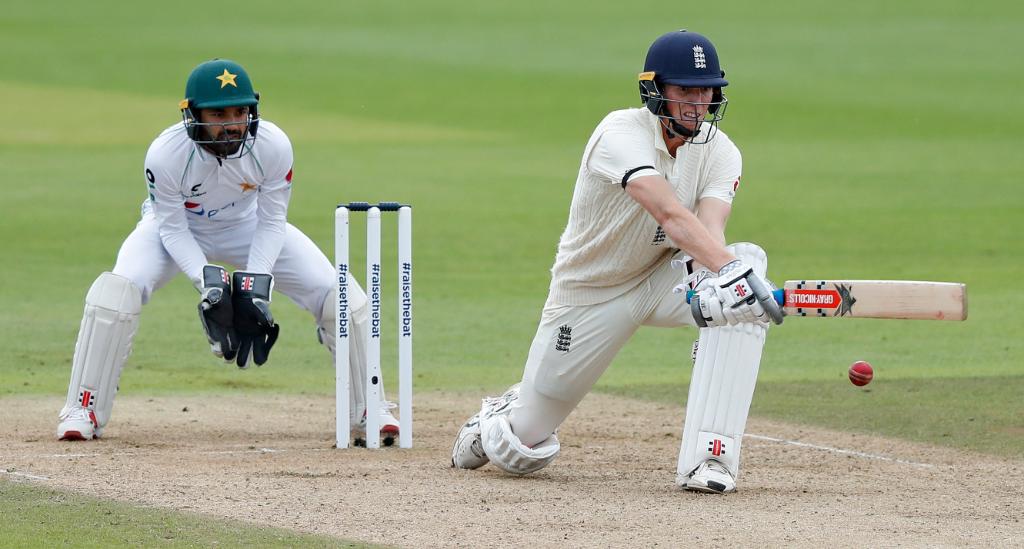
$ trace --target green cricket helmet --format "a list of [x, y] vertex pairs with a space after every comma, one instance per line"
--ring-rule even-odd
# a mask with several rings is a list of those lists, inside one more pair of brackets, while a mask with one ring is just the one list
[[[250, 150], [257, 133], [259, 120], [257, 109], [260, 95], [254, 91], [250, 78], [245, 69], [236, 62], [224, 59], [214, 59], [200, 64], [190, 74], [186, 84], [185, 97], [179, 104], [187, 134], [195, 143], [203, 145], [219, 156], [226, 157], [233, 155], [237, 152], [238, 157], [244, 156]], [[249, 107], [246, 131], [234, 138], [224, 129], [235, 124], [201, 122], [198, 113], [202, 109], [220, 109], [229, 107]], [[209, 130], [218, 127], [221, 131], [214, 133]]]

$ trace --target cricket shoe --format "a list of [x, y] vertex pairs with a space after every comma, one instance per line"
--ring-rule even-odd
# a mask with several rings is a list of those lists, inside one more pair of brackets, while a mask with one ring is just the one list
[[488, 463], [489, 459], [483, 449], [480, 422], [480, 412], [468, 419], [459, 432], [452, 451], [451, 463], [453, 468], [468, 469], [476, 469]]
[[82, 440], [89, 440], [100, 437], [103, 428], [99, 427], [93, 411], [79, 406], [73, 406], [64, 410], [60, 416], [60, 421], [57, 431], [57, 436], [59, 440], [75, 441]]
[[452, 452], [451, 464], [453, 468], [468, 469], [476, 469], [488, 463], [489, 459], [483, 449], [480, 423], [481, 413], [490, 416], [498, 414], [508, 414], [511, 409], [511, 404], [518, 398], [520, 384], [517, 383], [511, 387], [501, 397], [490, 397], [483, 399], [481, 411], [475, 414], [464, 423], [457, 436]]
[[735, 490], [735, 480], [732, 475], [725, 466], [716, 460], [706, 460], [693, 471], [685, 486], [687, 490], [710, 493], [722, 494], [731, 492]]
[[[382, 445], [388, 447], [393, 445], [399, 436], [400, 426], [398, 419], [392, 414], [391, 410], [397, 408], [397, 404], [389, 401], [382, 401], [379, 413], [380, 439]], [[367, 411], [365, 410], [358, 424], [352, 429], [356, 435], [354, 441], [355, 446], [365, 447], [366, 417]]]

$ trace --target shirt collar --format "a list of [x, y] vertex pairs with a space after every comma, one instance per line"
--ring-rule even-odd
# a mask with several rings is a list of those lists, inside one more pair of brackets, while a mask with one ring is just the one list
[[653, 134], [653, 141], [656, 149], [662, 152], [666, 155], [671, 156], [664, 141], [662, 126], [658, 117], [652, 113], [645, 106], [642, 109], [644, 113], [646, 122], [650, 127]]
[[202, 163], [208, 160], [208, 158], [213, 156], [207, 151], [199, 144], [192, 141], [193, 147], [197, 154], [198, 158]]

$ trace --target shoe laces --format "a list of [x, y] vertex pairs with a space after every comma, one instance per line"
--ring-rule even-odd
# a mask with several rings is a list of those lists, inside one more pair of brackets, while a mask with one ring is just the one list
[[728, 475], [731, 479], [732, 475], [729, 471], [724, 465], [719, 462], [715, 460], [708, 460], [706, 463], [707, 468], [727, 475]]
[[[398, 408], [398, 405], [395, 403], [390, 401], [382, 400], [380, 403], [380, 413], [385, 414], [389, 414], [391, 410]], [[360, 426], [365, 426], [366, 422], [367, 413], [367, 409], [365, 407], [364, 410], [359, 423]]]
[[520, 384], [517, 383], [504, 392], [502, 395], [494, 397], [486, 397], [482, 399], [484, 404], [489, 406], [498, 407], [503, 403], [507, 403], [517, 399], [519, 395], [519, 390]]
[[96, 426], [96, 422], [91, 411], [80, 406], [75, 406], [67, 412], [65, 416], [63, 416], [62, 421], [67, 420], [74, 420], [87, 421]]

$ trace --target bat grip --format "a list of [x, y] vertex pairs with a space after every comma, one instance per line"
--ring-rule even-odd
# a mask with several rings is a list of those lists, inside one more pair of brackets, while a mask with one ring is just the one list
[[[780, 307], [785, 305], [785, 293], [784, 289], [777, 289], [772, 291], [773, 297]], [[692, 290], [688, 290], [686, 293], [686, 303], [690, 304], [692, 296], [696, 294], [696, 292]]]

